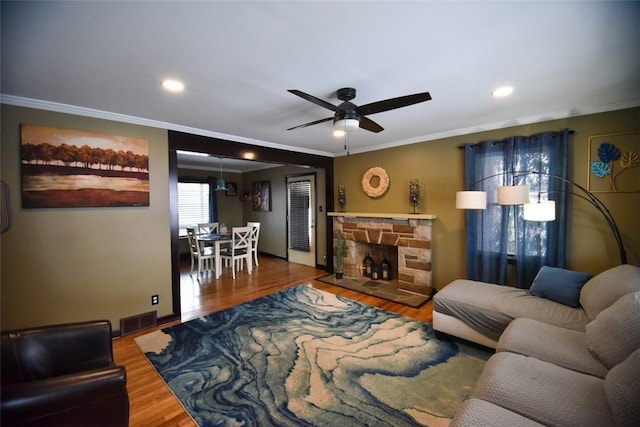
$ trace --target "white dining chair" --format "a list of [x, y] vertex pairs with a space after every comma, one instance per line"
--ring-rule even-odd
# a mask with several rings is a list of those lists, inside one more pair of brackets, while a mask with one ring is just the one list
[[261, 222], [247, 222], [247, 226], [253, 228], [251, 239], [251, 252], [255, 261], [256, 266], [259, 265], [258, 260], [258, 246]]
[[198, 263], [198, 278], [199, 278], [203, 268], [213, 270], [215, 258], [215, 252], [213, 247], [209, 246], [205, 247], [199, 239], [195, 228], [188, 227], [186, 228], [191, 256], [191, 264], [190, 275], [192, 275], [196, 259]]
[[217, 222], [212, 222], [208, 223], [202, 223], [198, 224], [198, 234], [214, 234], [219, 232], [219, 223]]
[[225, 260], [227, 264], [230, 262], [232, 269], [232, 276], [235, 280], [235, 272], [242, 270], [245, 259], [249, 275], [252, 271], [251, 250], [251, 236], [253, 228], [251, 227], [232, 227], [232, 240], [229, 248], [220, 253], [221, 259]]

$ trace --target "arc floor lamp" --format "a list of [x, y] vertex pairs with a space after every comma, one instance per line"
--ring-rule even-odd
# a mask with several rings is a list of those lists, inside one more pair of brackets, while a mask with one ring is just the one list
[[[537, 202], [531, 203], [530, 198], [529, 185], [511, 185], [497, 187], [498, 205], [523, 205], [523, 216], [526, 221], [555, 221], [555, 202], [550, 200], [541, 201], [539, 193]], [[511, 175], [515, 177], [527, 175], [538, 175], [548, 177], [562, 181], [574, 187], [577, 191], [566, 190], [566, 192], [586, 200], [603, 216], [613, 234], [619, 249], [621, 264], [627, 264], [627, 258], [621, 234], [613, 216], [604, 203], [591, 192], [584, 187], [568, 179], [557, 175], [534, 171], [519, 171], [515, 172], [504, 172], [483, 178], [473, 184], [473, 186], [485, 180], [499, 176]], [[487, 193], [483, 191], [458, 191], [456, 195], [456, 209], [486, 209]]]

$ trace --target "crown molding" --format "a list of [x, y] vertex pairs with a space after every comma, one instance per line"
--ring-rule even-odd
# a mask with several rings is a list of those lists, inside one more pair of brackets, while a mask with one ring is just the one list
[[114, 121], [150, 127], [177, 131], [197, 135], [253, 145], [326, 157], [335, 157], [334, 153], [327, 152], [296, 147], [232, 135], [225, 134], [171, 123], [105, 111], [71, 105], [48, 101], [3, 94], [0, 94], [0, 104], [4, 104], [82, 116]]

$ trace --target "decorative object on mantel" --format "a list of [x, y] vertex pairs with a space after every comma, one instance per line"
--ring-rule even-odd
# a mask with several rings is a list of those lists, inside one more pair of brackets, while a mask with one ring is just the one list
[[345, 189], [344, 185], [339, 185], [338, 188], [338, 203], [342, 212], [344, 212], [344, 210], [346, 203], [346, 196]]
[[412, 180], [409, 184], [409, 188], [410, 192], [409, 199], [410, 203], [413, 208], [413, 214], [416, 214], [416, 208], [419, 203], [420, 199], [420, 188], [419, 181], [417, 180]]
[[640, 192], [640, 132], [627, 132], [612, 134], [596, 135], [589, 137], [589, 159], [588, 190], [592, 192]]
[[343, 234], [340, 230], [337, 233], [337, 240], [335, 254], [336, 252], [336, 271], [335, 273], [336, 279], [340, 279], [343, 277], [344, 267], [344, 256], [347, 249], [347, 241], [343, 238]]
[[[362, 187], [364, 191], [368, 196], [372, 198], [376, 198], [380, 197], [385, 194], [388, 189], [390, 180], [388, 174], [383, 168], [379, 167], [372, 167], [365, 172], [362, 179]], [[374, 187], [372, 183], [376, 177], [378, 181], [378, 185]]]

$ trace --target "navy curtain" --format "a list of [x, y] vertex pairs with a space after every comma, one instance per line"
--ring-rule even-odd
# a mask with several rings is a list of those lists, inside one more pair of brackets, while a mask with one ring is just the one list
[[[466, 210], [467, 232], [467, 278], [501, 284], [507, 284], [507, 269], [510, 255], [514, 257], [516, 265], [516, 283], [518, 287], [529, 288], [540, 267], [544, 265], [565, 267], [566, 254], [567, 192], [567, 154], [570, 131], [566, 129], [560, 132], [546, 132], [526, 137], [516, 136], [500, 140], [491, 140], [464, 146], [465, 156], [465, 189], [487, 191], [487, 210]], [[531, 201], [544, 200], [554, 200], [556, 204], [556, 221], [538, 222], [523, 221], [523, 206], [503, 206], [497, 204], [497, 186], [530, 184]]]

